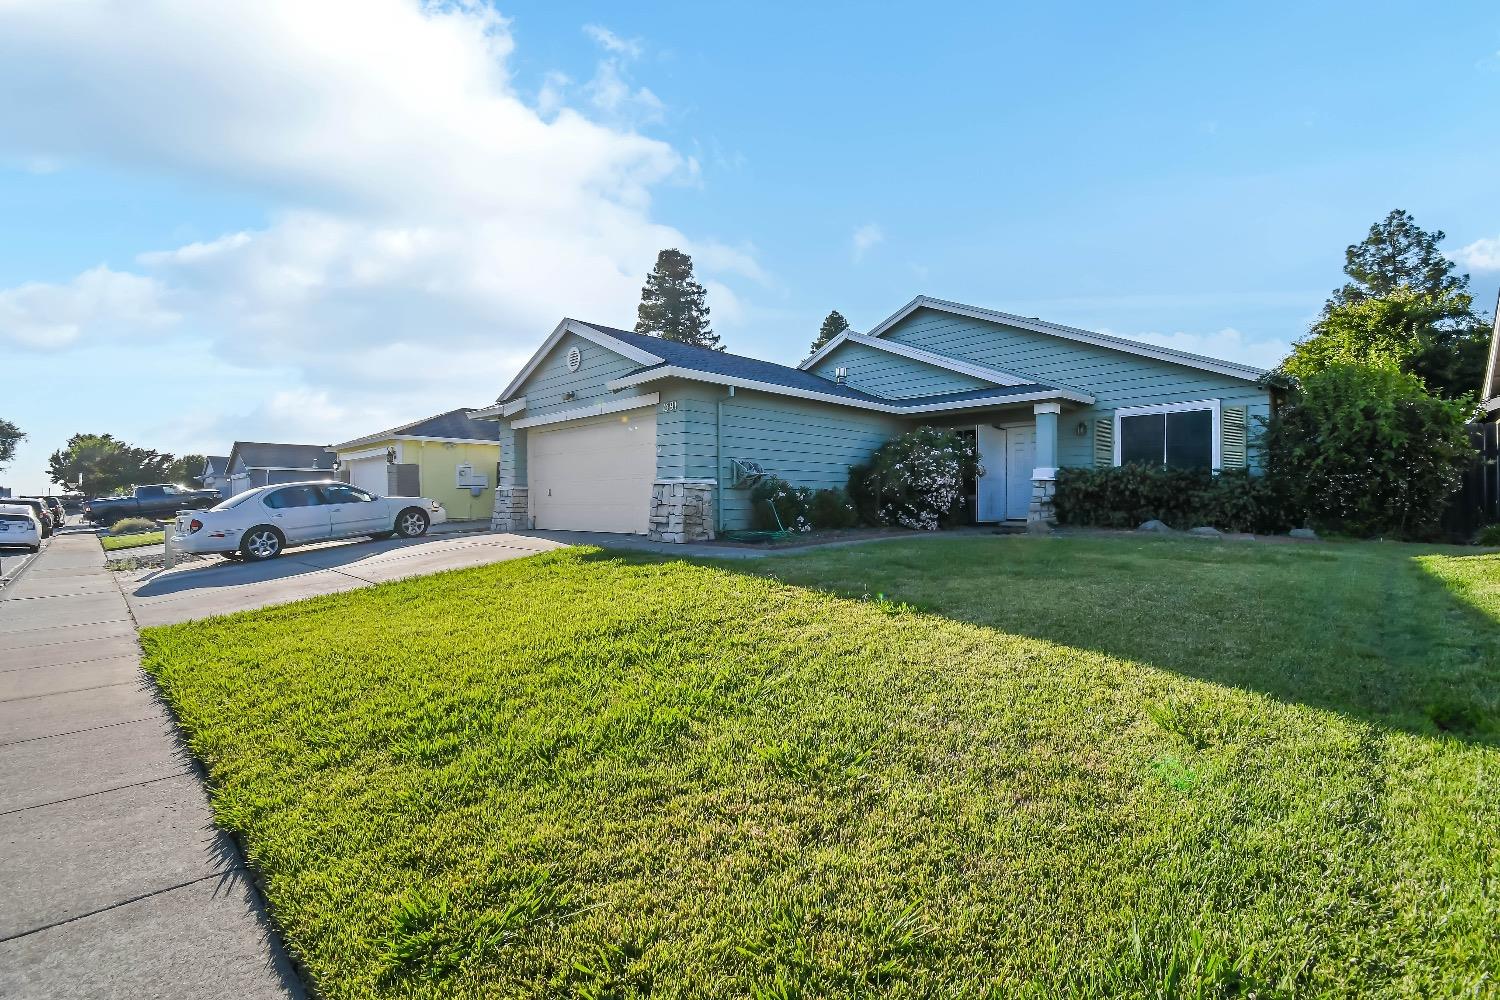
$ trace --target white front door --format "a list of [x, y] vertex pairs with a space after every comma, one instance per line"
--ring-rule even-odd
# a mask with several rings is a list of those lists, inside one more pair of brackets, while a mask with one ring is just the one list
[[1007, 452], [1006, 448], [1007, 430], [989, 425], [978, 425], [976, 429], [976, 442], [979, 464], [985, 469], [985, 474], [977, 478], [976, 520], [983, 522], [996, 522], [1006, 519], [1006, 490]]
[[1035, 459], [1035, 429], [1030, 427], [1018, 427], [1007, 430], [1006, 473], [1007, 484], [1005, 497], [1006, 517], [1010, 519], [1023, 519], [1027, 517], [1032, 493], [1032, 475]]

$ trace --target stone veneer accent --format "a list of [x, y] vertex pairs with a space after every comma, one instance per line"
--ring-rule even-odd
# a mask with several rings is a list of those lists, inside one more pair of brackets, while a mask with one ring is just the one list
[[714, 540], [714, 491], [716, 484], [713, 479], [663, 479], [654, 482], [648, 525], [648, 537], [654, 541], [673, 543], [708, 541]]
[[505, 532], [530, 529], [529, 516], [528, 487], [514, 487], [496, 489], [490, 530]]
[[1050, 531], [1056, 524], [1056, 519], [1054, 505], [1055, 481], [1051, 479], [1034, 479], [1031, 499], [1028, 508], [1028, 530], [1040, 532]]

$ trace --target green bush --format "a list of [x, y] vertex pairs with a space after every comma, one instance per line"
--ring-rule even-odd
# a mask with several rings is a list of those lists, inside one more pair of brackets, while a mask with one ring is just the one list
[[858, 525], [858, 516], [848, 494], [842, 489], [833, 488], [814, 491], [807, 487], [797, 487], [777, 477], [770, 477], [757, 483], [751, 492], [751, 527], [756, 530], [786, 530], [806, 532], [816, 529], [839, 529]]
[[1268, 473], [1286, 486], [1293, 508], [1311, 527], [1358, 536], [1428, 537], [1434, 532], [1446, 501], [1458, 485], [1464, 468], [1474, 457], [1464, 424], [1473, 407], [1471, 399], [1445, 400], [1429, 393], [1419, 378], [1390, 366], [1334, 364], [1301, 378], [1289, 401], [1270, 422], [1263, 442]]
[[1475, 540], [1475, 544], [1488, 547], [1500, 547], [1500, 524], [1491, 524], [1481, 529], [1478, 533]]
[[956, 431], [923, 426], [888, 441], [877, 450], [869, 463], [851, 469], [848, 492], [861, 519], [870, 524], [896, 525], [919, 530], [935, 530], [953, 525], [968, 503], [965, 486], [975, 476], [978, 466], [974, 441]]
[[145, 532], [153, 532], [162, 530], [162, 525], [150, 519], [139, 517], [130, 517], [120, 519], [112, 524], [109, 529], [109, 533], [113, 535], [121, 535]]
[[1268, 477], [1252, 475], [1243, 470], [1214, 473], [1204, 469], [1178, 469], [1134, 464], [1101, 469], [1062, 468], [1058, 471], [1054, 501], [1058, 521], [1064, 524], [1132, 529], [1147, 520], [1157, 519], [1179, 530], [1206, 524], [1223, 530], [1268, 533], [1284, 531], [1293, 526], [1292, 513], [1283, 494]]

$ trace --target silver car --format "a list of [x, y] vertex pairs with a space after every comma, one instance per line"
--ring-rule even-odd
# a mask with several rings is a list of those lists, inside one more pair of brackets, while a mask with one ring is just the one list
[[179, 512], [173, 528], [172, 545], [180, 551], [192, 553], [218, 553], [258, 561], [274, 558], [288, 547], [320, 541], [362, 536], [385, 537], [416, 537], [426, 534], [432, 524], [447, 521], [446, 511], [438, 501], [420, 497], [381, 497], [341, 482], [300, 482], [260, 487], [238, 495], [210, 509]]
[[40, 551], [43, 535], [42, 527], [31, 508], [25, 505], [0, 503], [0, 548], [19, 547], [35, 553]]

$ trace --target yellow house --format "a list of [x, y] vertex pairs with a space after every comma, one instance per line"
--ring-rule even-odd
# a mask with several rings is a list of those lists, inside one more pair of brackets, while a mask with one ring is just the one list
[[450, 520], [487, 520], [491, 517], [500, 451], [498, 423], [469, 419], [470, 409], [461, 408], [335, 445], [338, 477], [356, 486], [382, 496], [425, 496], [444, 505]]

